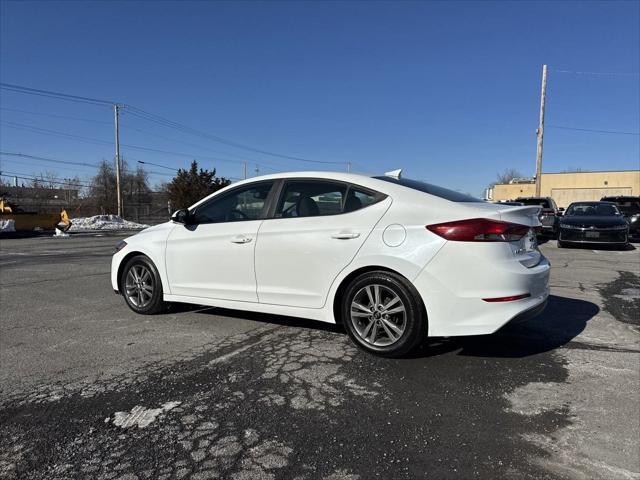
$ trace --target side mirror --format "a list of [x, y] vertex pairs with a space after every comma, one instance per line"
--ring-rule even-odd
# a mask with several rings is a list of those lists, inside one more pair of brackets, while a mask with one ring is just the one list
[[187, 225], [189, 224], [191, 219], [190, 216], [188, 209], [180, 209], [173, 213], [174, 214], [170, 217], [173, 222], [180, 223]]
[[563, 207], [561, 207], [557, 209], [561, 212], [564, 212], [565, 210], [565, 208]]

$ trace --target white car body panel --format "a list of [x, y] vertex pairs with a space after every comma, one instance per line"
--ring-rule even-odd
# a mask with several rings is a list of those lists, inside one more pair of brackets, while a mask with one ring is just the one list
[[258, 299], [262, 303], [311, 308], [321, 308], [325, 303], [330, 286], [338, 274], [350, 264], [358, 251], [366, 241], [373, 228], [391, 205], [392, 199], [388, 198], [361, 210], [346, 214], [295, 218], [276, 218], [264, 221], [260, 229], [256, 250], [255, 268], [258, 287]]
[[[349, 182], [387, 195], [386, 199], [363, 209], [341, 215], [257, 220], [199, 225], [194, 228], [170, 222], [146, 230], [127, 239], [127, 246], [113, 256], [111, 280], [114, 290], [119, 290], [117, 277], [122, 261], [137, 252], [147, 255], [157, 267], [161, 277], [165, 300], [307, 318], [334, 323], [334, 301], [348, 276], [362, 269], [387, 269], [400, 274], [413, 284], [423, 301], [427, 313], [428, 334], [432, 336], [474, 335], [492, 333], [518, 315], [543, 304], [548, 296], [549, 264], [539, 251], [530, 247], [535, 238], [526, 237], [517, 242], [466, 242], [448, 241], [426, 229], [427, 225], [474, 218], [485, 218], [539, 227], [538, 207], [513, 207], [496, 204], [455, 202], [382, 180], [354, 174], [322, 172], [303, 172], [271, 175], [235, 183], [198, 202], [195, 206], [238, 186], [256, 181], [295, 178], [317, 178]], [[487, 302], [482, 299], [524, 294], [531, 294], [528, 298], [500, 303]], [[332, 239], [331, 233], [360, 233], [356, 239]], [[230, 239], [239, 235], [251, 236], [251, 241], [243, 244], [232, 243]]]
[[[253, 302], [257, 302], [254, 256], [258, 231], [263, 220], [204, 224], [191, 227], [180, 225], [171, 231], [167, 241], [166, 256], [166, 269], [173, 295]], [[236, 243], [244, 240], [247, 243]]]

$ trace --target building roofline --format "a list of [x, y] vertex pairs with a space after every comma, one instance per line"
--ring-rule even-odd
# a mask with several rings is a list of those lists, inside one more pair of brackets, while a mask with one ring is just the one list
[[[618, 173], [635, 172], [640, 173], [640, 169], [627, 169], [625, 170], [601, 170], [595, 171], [573, 172], [542, 172], [542, 175], [571, 174], [582, 174], [605, 173]], [[532, 181], [525, 183], [520, 182], [516, 183], [495, 183], [494, 186], [499, 185], [528, 185], [535, 184], [535, 177], [532, 177]]]
[[635, 172], [639, 172], [640, 174], [640, 169], [627, 169], [623, 170], [604, 170], [592, 171], [570, 172], [542, 172], [542, 175], [565, 174], [578, 174], [601, 173], [614, 173]]

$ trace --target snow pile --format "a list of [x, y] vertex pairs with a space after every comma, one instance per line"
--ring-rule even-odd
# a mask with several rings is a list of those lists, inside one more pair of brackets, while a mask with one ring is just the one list
[[8, 219], [6, 220], [0, 220], [0, 232], [4, 233], [15, 232], [15, 221], [12, 219]]
[[98, 215], [90, 217], [80, 217], [71, 219], [72, 226], [71, 226], [70, 231], [96, 230], [108, 230], [143, 229], [149, 227], [149, 225], [128, 221], [123, 219], [117, 215]]
[[69, 235], [70, 234], [66, 233], [58, 228], [56, 228], [53, 236], [56, 237], [69, 237]]

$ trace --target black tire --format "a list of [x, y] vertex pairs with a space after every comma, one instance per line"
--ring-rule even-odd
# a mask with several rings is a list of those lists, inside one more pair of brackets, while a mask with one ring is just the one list
[[[388, 357], [399, 357], [407, 354], [423, 341], [427, 332], [427, 321], [426, 312], [421, 299], [414, 286], [403, 277], [395, 273], [384, 271], [375, 271], [365, 273], [355, 278], [347, 287], [343, 296], [341, 308], [342, 321], [349, 335], [354, 343], [365, 351], [378, 355]], [[354, 299], [358, 305], [369, 308], [374, 302], [364, 305], [358, 300], [362, 298], [370, 299], [369, 293], [374, 293], [377, 288], [379, 301], [378, 305], [383, 305], [385, 301], [389, 304], [394, 300], [396, 307], [387, 309], [388, 315], [384, 315], [385, 311], [378, 312], [378, 316], [374, 318], [375, 312], [370, 315], [361, 309], [353, 307]], [[384, 345], [384, 342], [393, 340], [387, 332], [398, 336], [390, 345]], [[400, 308], [404, 309], [400, 313], [390, 313]], [[403, 327], [401, 333], [393, 329], [393, 325], [399, 330]], [[374, 327], [369, 327], [370, 322], [374, 322]], [[373, 342], [366, 338], [373, 336]], [[394, 324], [389, 328], [389, 321]], [[395, 299], [394, 295], [398, 297], [399, 301]]]
[[[138, 255], [129, 259], [122, 270], [120, 281], [120, 286], [121, 292], [128, 306], [136, 313], [148, 315], [156, 314], [166, 310], [167, 305], [163, 300], [163, 292], [161, 280], [158, 272], [152, 261], [144, 255]], [[139, 284], [134, 281], [133, 290], [128, 287], [136, 276], [142, 278]], [[149, 286], [152, 290], [149, 296]]]

